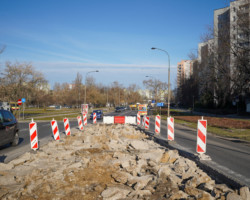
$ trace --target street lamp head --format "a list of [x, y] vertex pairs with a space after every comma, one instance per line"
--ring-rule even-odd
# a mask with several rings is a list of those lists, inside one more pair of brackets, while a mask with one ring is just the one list
[[155, 50], [157, 48], [153, 47], [152, 46], [151, 50]]

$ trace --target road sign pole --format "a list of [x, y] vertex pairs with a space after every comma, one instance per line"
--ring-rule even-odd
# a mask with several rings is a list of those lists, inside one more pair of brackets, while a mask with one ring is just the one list
[[25, 104], [23, 102], [23, 121], [24, 119], [24, 108]]

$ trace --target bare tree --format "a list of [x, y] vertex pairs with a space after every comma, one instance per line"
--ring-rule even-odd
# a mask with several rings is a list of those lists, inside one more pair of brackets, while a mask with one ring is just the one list
[[[163, 82], [159, 81], [161, 80], [156, 80], [150, 79], [148, 80], [144, 80], [143, 83], [146, 88], [151, 91], [153, 97], [154, 97], [156, 101], [160, 101], [162, 96], [162, 92], [167, 90], [167, 83]], [[166, 95], [165, 93], [164, 97]]]

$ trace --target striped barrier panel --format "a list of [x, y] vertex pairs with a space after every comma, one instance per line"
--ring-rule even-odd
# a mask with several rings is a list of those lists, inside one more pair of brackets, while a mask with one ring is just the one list
[[97, 122], [97, 118], [96, 113], [93, 113], [93, 124], [96, 124]]
[[70, 121], [66, 118], [65, 117], [63, 121], [64, 121], [65, 134], [68, 136], [72, 135], [71, 134], [69, 122]]
[[83, 114], [83, 125], [86, 126], [87, 124], [87, 114]]
[[206, 152], [206, 142], [207, 138], [206, 140], [207, 134], [207, 120], [203, 120], [203, 118], [202, 116], [202, 120], [198, 120], [197, 138], [197, 153], [200, 153], [201, 154]]
[[137, 113], [137, 125], [139, 126], [141, 123], [141, 117], [139, 113]]
[[60, 140], [60, 136], [58, 127], [57, 122], [57, 121], [53, 119], [51, 122], [51, 126], [53, 135], [55, 140]]
[[162, 116], [157, 115], [155, 118], [155, 133], [158, 134], [160, 133], [161, 117]]
[[83, 127], [82, 120], [81, 116], [77, 116], [78, 124], [79, 130], [83, 130]]
[[145, 129], [148, 130], [149, 128], [149, 117], [147, 115], [145, 118]]
[[174, 139], [174, 118], [170, 117], [167, 118], [168, 130], [168, 139], [169, 141], [173, 141]]
[[38, 143], [37, 128], [37, 123], [33, 121], [33, 120], [32, 118], [32, 122], [29, 123], [30, 137], [31, 149], [36, 150], [38, 149]]

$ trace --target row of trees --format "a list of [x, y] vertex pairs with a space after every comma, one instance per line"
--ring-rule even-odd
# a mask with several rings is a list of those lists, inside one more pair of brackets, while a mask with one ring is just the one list
[[241, 106], [242, 110], [245, 110], [245, 101], [250, 98], [250, 40], [249, 42], [250, 28], [249, 18], [242, 17], [239, 13], [236, 24], [232, 24], [229, 19], [219, 23], [219, 27], [215, 26], [209, 28], [207, 33], [203, 35], [199, 53], [199, 59], [193, 54], [190, 56], [193, 61], [193, 75], [188, 79], [184, 80], [177, 93], [178, 101], [185, 105], [190, 107], [193, 106], [194, 102], [200, 106], [210, 108], [226, 108], [233, 107], [232, 103], [238, 103], [238, 106]]
[[[78, 72], [76, 78], [72, 84], [66, 83], [60, 84], [56, 83], [53, 90], [50, 90], [49, 84], [42, 73], [35, 70], [35, 69], [31, 64], [25, 63], [17, 63], [13, 64], [8, 62], [5, 66], [0, 75], [0, 101], [15, 102], [21, 98], [26, 98], [27, 104], [41, 107], [45, 107], [52, 104], [73, 106], [74, 107], [78, 107], [84, 102], [85, 94], [85, 85], [82, 84], [82, 76]], [[143, 96], [138, 93], [139, 88], [137, 85], [133, 84], [126, 88], [117, 82], [113, 82], [110, 86], [106, 86], [96, 83], [93, 77], [88, 77], [86, 81], [86, 101], [96, 106], [107, 106], [105, 105], [113, 106], [126, 105], [138, 102], [143, 102]]]

